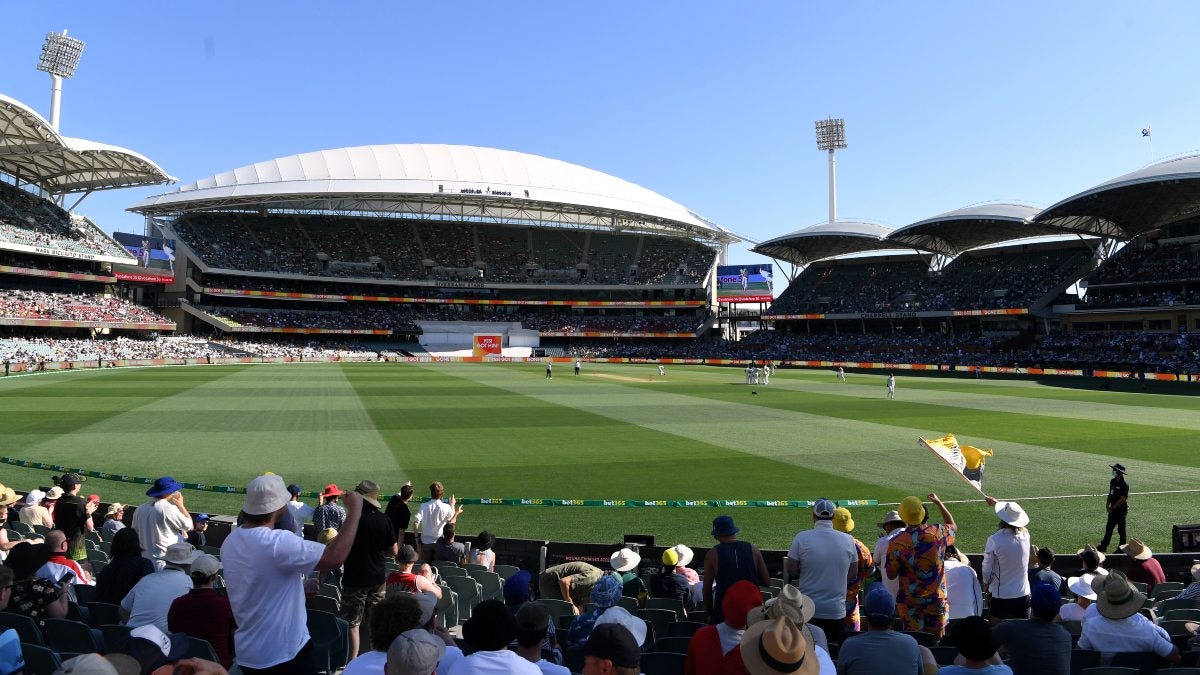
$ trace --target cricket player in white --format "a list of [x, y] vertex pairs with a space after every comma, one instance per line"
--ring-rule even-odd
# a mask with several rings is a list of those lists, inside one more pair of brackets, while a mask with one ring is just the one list
[[665, 376], [666, 373], [665, 366], [659, 364], [658, 369], [660, 376]]
[[552, 379], [552, 363], [547, 361], [545, 372], [545, 379]]
[[895, 399], [895, 387], [896, 383], [895, 379], [894, 374], [889, 374], [887, 381], [887, 399]]
[[769, 385], [769, 379], [772, 369], [769, 362], [762, 367], [762, 385]]
[[746, 384], [753, 384], [752, 379], [752, 366], [748, 364], [745, 371], [746, 375]]
[[844, 370], [842, 366], [837, 367], [837, 380], [844, 383], [846, 380]]
[[574, 374], [577, 378], [580, 374], [581, 368], [581, 361], [577, 359], [574, 365]]

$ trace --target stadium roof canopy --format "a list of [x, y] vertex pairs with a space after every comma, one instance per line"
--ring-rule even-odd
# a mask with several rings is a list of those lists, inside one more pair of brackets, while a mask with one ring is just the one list
[[886, 240], [892, 229], [882, 225], [865, 221], [839, 220], [833, 223], [823, 223], [796, 231], [758, 244], [750, 251], [799, 265], [806, 265], [825, 258], [867, 251], [891, 249], [896, 246]]
[[149, 215], [170, 215], [198, 211], [246, 210], [292, 212], [321, 212], [521, 224], [549, 224], [603, 228], [624, 231], [681, 234], [723, 243], [739, 242], [741, 238], [655, 192], [604, 173], [554, 159], [511, 151], [468, 146], [425, 144], [394, 144], [352, 147], [311, 152], [256, 163], [191, 183], [172, 191], [137, 203], [129, 210]]
[[1038, 222], [1061, 230], [1126, 240], [1148, 231], [1200, 213], [1200, 154], [1165, 160], [1111, 180], [1052, 205], [1036, 217]]
[[21, 182], [34, 185], [52, 194], [76, 193], [118, 188], [164, 184], [175, 180], [152, 161], [134, 151], [81, 139], [61, 136], [39, 114], [20, 102], [0, 94], [0, 171], [16, 178]]
[[895, 230], [887, 238], [892, 243], [953, 257], [967, 250], [1011, 240], [1061, 233], [1060, 230], [1033, 221], [1041, 209], [1030, 205], [1011, 203], [986, 203], [966, 207], [917, 222]]

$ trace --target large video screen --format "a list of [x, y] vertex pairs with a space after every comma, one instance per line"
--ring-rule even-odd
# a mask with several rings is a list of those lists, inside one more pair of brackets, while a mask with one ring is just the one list
[[771, 302], [773, 298], [773, 266], [769, 264], [740, 265], [717, 266], [718, 286], [717, 290], [719, 302], [736, 303]]
[[117, 232], [113, 234], [114, 239], [138, 260], [136, 265], [113, 264], [113, 274], [119, 279], [128, 281], [169, 284], [175, 281], [175, 240], [155, 237], [149, 237], [139, 234]]

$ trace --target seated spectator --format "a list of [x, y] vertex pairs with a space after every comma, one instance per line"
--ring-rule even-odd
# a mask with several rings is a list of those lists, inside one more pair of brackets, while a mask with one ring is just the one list
[[992, 636], [1002, 656], [1007, 655], [1007, 663], [1015, 675], [1050, 673], [1058, 675], [1069, 675], [1071, 668], [1072, 637], [1068, 631], [1054, 621], [1060, 610], [1061, 596], [1057, 586], [1044, 582], [1038, 582], [1031, 587], [1031, 603], [1032, 619], [1004, 621], [992, 628]]
[[142, 674], [161, 672], [159, 669], [167, 666], [171, 672], [191, 672], [188, 668], [175, 668], [185, 657], [189, 647], [188, 636], [181, 633], [165, 633], [153, 624], [147, 624], [133, 629], [130, 633], [129, 638], [120, 649], [122, 653], [132, 656], [140, 665]]
[[1078, 577], [1069, 577], [1067, 584], [1069, 589], [1075, 596], [1076, 602], [1062, 605], [1059, 609], [1059, 620], [1081, 622], [1087, 609], [1098, 597], [1090, 584], [1096, 576], [1088, 573]]
[[751, 675], [781, 675], [787, 673], [802, 675], [832, 675], [833, 671], [826, 671], [818, 661], [814, 647], [806, 641], [798, 626], [788, 618], [784, 617], [770, 621], [762, 621], [747, 629], [740, 639], [738, 647], [743, 657], [745, 671]]
[[1190, 572], [1193, 581], [1174, 599], [1185, 600], [1192, 600], [1196, 607], [1200, 609], [1200, 563], [1191, 565]]
[[198, 554], [192, 545], [183, 542], [169, 545], [165, 555], [159, 559], [165, 564], [162, 569], [139, 580], [120, 603], [120, 613], [126, 624], [134, 628], [147, 625], [153, 625], [165, 633], [169, 630], [167, 613], [175, 599], [189, 593], [193, 586], [189, 567]]
[[104, 521], [100, 530], [101, 537], [106, 541], [112, 542], [117, 532], [127, 527], [123, 521], [126, 506], [118, 502], [113, 502], [107, 509], [104, 516]]
[[515, 615], [521, 605], [531, 600], [532, 592], [532, 576], [528, 571], [521, 570], [505, 580], [502, 591], [505, 603], [511, 614]]
[[694, 558], [694, 552], [688, 547], [682, 544], [678, 544], [671, 548], [677, 553], [678, 561], [675, 572], [682, 575], [687, 579], [689, 586], [696, 586], [699, 582], [699, 574], [689, 566]]
[[1063, 587], [1063, 578], [1052, 569], [1055, 559], [1055, 552], [1047, 547], [1037, 547], [1036, 552], [1036, 565], [1029, 570], [1029, 582], [1031, 586], [1037, 583], [1049, 583], [1061, 592]]
[[1167, 632], [1139, 613], [1147, 597], [1128, 582], [1126, 575], [1118, 571], [1111, 571], [1108, 575], [1098, 576], [1093, 579], [1092, 586], [1097, 595], [1097, 602], [1086, 610], [1081, 636], [1078, 643], [1079, 649], [1090, 649], [1102, 652], [1102, 665], [1109, 665], [1117, 652], [1153, 653], [1176, 665], [1181, 659], [1179, 650], [1172, 642]]
[[496, 541], [496, 537], [486, 529], [478, 535], [475, 540], [467, 562], [484, 566], [489, 571], [494, 571], [495, 561], [495, 554], [493, 550]]
[[65, 533], [59, 530], [52, 530], [47, 533], [45, 542], [51, 552], [46, 564], [38, 571], [37, 575], [58, 583], [66, 579], [69, 586], [80, 585], [96, 585], [89, 572], [90, 568], [86, 569], [76, 561], [71, 559], [67, 554], [70, 543]]
[[391, 572], [385, 579], [385, 594], [389, 596], [399, 593], [414, 593], [427, 592], [432, 594], [439, 600], [442, 596], [442, 590], [435, 580], [430, 566], [422, 564], [419, 570], [414, 572], [413, 568], [417, 560], [417, 553], [411, 545], [404, 544], [399, 549], [396, 560], [400, 567], [398, 571]]
[[[723, 621], [719, 624], [702, 627], [694, 634], [688, 648], [685, 664], [685, 675], [718, 675], [722, 673], [735, 673], [744, 670], [740, 643], [747, 626], [747, 617], [754, 608], [762, 605], [761, 593], [756, 585], [749, 581], [743, 580], [732, 584], [723, 595], [722, 602]], [[772, 623], [768, 620], [759, 622], [768, 625]]]
[[1129, 558], [1125, 574], [1130, 582], [1138, 582], [1147, 584], [1147, 595], [1153, 597], [1155, 586], [1166, 581], [1165, 574], [1159, 562], [1153, 558], [1153, 551], [1139, 539], [1133, 537], [1122, 549]]
[[675, 599], [680, 601], [685, 609], [685, 615], [682, 619], [686, 617], [686, 608], [690, 604], [691, 592], [686, 577], [676, 571], [679, 560], [678, 552], [672, 547], [664, 551], [662, 558], [662, 567], [659, 572], [651, 576], [649, 584], [649, 597]]
[[1102, 567], [1106, 559], [1106, 555], [1097, 549], [1094, 545], [1088, 544], [1077, 552], [1082, 565], [1080, 575], [1085, 574], [1090, 574], [1094, 576], [1102, 576], [1108, 574], [1108, 570]]
[[214, 586], [221, 568], [220, 560], [211, 555], [200, 553], [190, 565], [190, 576], [194, 587], [188, 593], [177, 598], [170, 605], [167, 616], [167, 623], [171, 632], [181, 633], [208, 641], [215, 651], [222, 665], [227, 668], [231, 666], [233, 658], [233, 637], [236, 627], [231, 606], [226, 596], [216, 590]]
[[454, 523], [447, 523], [443, 528], [442, 536], [435, 542], [435, 551], [434, 560], [453, 562], [457, 564], [463, 563], [465, 558], [465, 547], [462, 543], [455, 541], [456, 532]]
[[805, 639], [817, 646], [819, 655], [823, 650], [828, 655], [828, 637], [821, 627], [810, 622], [816, 611], [815, 600], [804, 595], [797, 587], [789, 585], [784, 586], [777, 597], [767, 600], [762, 606], [747, 615], [747, 625], [763, 619], [771, 620], [786, 616], [802, 629]]
[[951, 628], [950, 634], [963, 662], [940, 668], [937, 672], [942, 675], [1012, 675], [1013, 671], [1008, 666], [1001, 663], [997, 653], [997, 649], [992, 636], [992, 630], [987, 620], [982, 617], [971, 616], [963, 619]]
[[66, 585], [57, 584], [36, 575], [38, 571], [50, 557], [49, 547], [45, 544], [32, 544], [23, 542], [11, 550], [3, 564], [12, 570], [14, 579], [8, 606], [6, 611], [26, 616], [34, 620], [41, 629], [45, 630], [45, 620], [52, 618], [66, 618], [69, 606], [69, 599]]
[[621, 595], [636, 598], [639, 607], [644, 606], [648, 591], [645, 583], [638, 574], [638, 570], [641, 560], [641, 555], [629, 548], [622, 548], [610, 556], [610, 564], [622, 583]]
[[97, 576], [97, 584], [96, 601], [119, 605], [129, 592], [141, 578], [154, 572], [154, 564], [143, 556], [138, 533], [132, 528], [125, 528], [117, 532], [112, 541], [109, 562]]
[[621, 596], [621, 583], [618, 577], [612, 574], [604, 574], [591, 588], [589, 592], [589, 599], [594, 608], [579, 614], [574, 620], [567, 634], [566, 644], [569, 648], [584, 644], [587, 640], [595, 624], [604, 612], [618, 604]]
[[477, 673], [510, 673], [514, 675], [541, 675], [541, 669], [507, 648], [517, 635], [517, 622], [501, 601], [487, 600], [475, 607], [471, 616], [462, 627], [463, 638], [474, 651], [450, 667], [448, 675], [471, 675]]
[[405, 631], [424, 627], [421, 621], [422, 607], [414, 595], [405, 593], [385, 598], [374, 606], [368, 618], [369, 640], [370, 651], [366, 651], [346, 665], [342, 675], [378, 675], [385, 667], [388, 647]]
[[627, 628], [618, 624], [608, 624], [593, 632], [584, 648], [584, 661], [583, 674], [590, 675], [638, 675], [641, 652], [636, 636]]
[[188, 532], [186, 538], [187, 543], [198, 549], [207, 545], [207, 537], [206, 532], [209, 525], [210, 516], [205, 513], [198, 513], [193, 516], [193, 526]]
[[436, 670], [440, 670], [448, 648], [443, 642], [426, 630], [422, 629], [412, 629], [398, 635], [387, 650], [384, 674], [389, 675], [430, 675]]
[[570, 670], [543, 658], [543, 651], [550, 627], [550, 613], [544, 606], [536, 603], [525, 603], [516, 613], [517, 631], [517, 654], [537, 666], [544, 675], [570, 675]]
[[913, 637], [892, 630], [896, 606], [894, 597], [884, 585], [877, 582], [868, 590], [864, 603], [864, 611], [868, 631], [845, 639], [838, 656], [837, 675], [872, 675], [886, 672], [899, 674], [920, 675], [923, 671], [923, 662], [918, 643]]
[[949, 606], [949, 620], [982, 615], [982, 589], [977, 575], [971, 566], [968, 557], [960, 551], [953, 544], [946, 548], [944, 567], [947, 599]]
[[[26, 496], [24, 502], [25, 506], [21, 510], [19, 516], [20, 522], [32, 526], [40, 526], [50, 528], [54, 527], [53, 519], [47, 506], [52, 500], [48, 499], [49, 493], [38, 490], [31, 490]], [[51, 488], [59, 490], [57, 494], [61, 495], [61, 488]]]

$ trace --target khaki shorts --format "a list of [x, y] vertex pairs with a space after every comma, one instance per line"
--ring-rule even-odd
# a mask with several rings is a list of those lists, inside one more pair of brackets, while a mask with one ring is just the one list
[[350, 587], [343, 589], [341, 600], [341, 616], [353, 627], [361, 624], [367, 612], [385, 598], [385, 583], [377, 586], [365, 587]]

